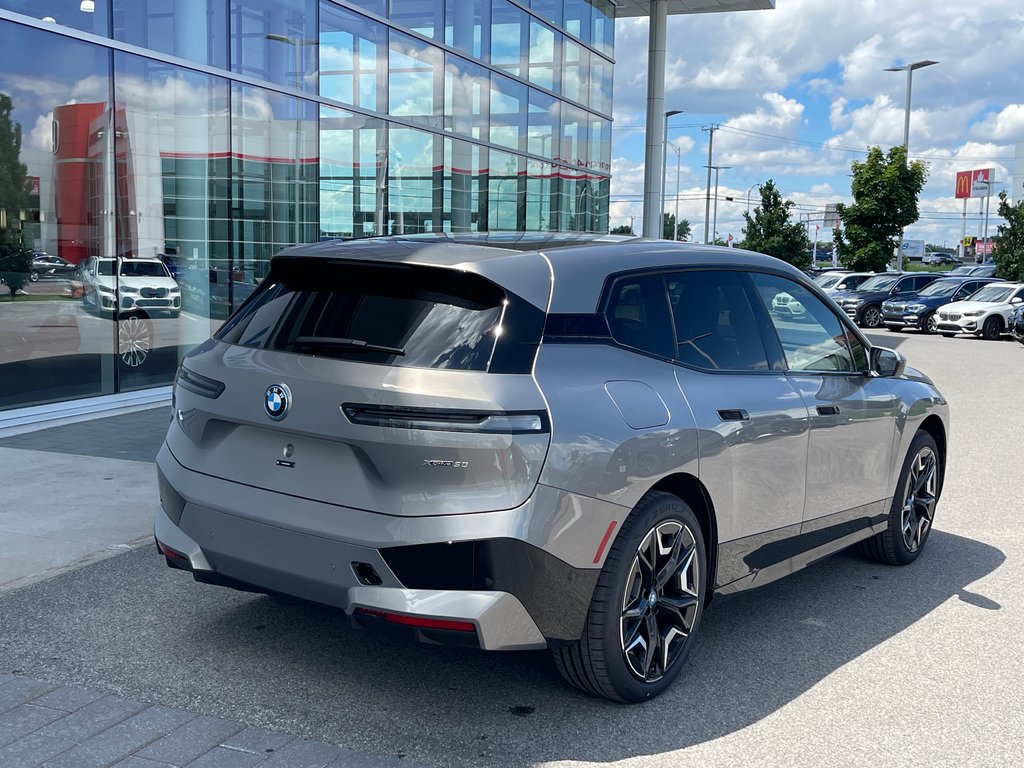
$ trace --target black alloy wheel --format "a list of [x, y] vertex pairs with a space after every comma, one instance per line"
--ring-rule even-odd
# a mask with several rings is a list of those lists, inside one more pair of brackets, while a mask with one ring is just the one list
[[877, 305], [870, 305], [863, 309], [861, 315], [861, 326], [872, 329], [877, 328], [882, 324], [882, 315], [880, 309]]
[[982, 337], [987, 340], [998, 340], [1002, 333], [1003, 322], [1001, 318], [997, 316], [990, 316], [985, 321], [982, 328]]
[[554, 643], [553, 652], [557, 668], [570, 684], [588, 693], [626, 703], [641, 702], [663, 693], [679, 673], [696, 635], [706, 598], [707, 560], [702, 530], [691, 508], [680, 497], [653, 490], [644, 496], [626, 519], [608, 554], [596, 586], [581, 640]]

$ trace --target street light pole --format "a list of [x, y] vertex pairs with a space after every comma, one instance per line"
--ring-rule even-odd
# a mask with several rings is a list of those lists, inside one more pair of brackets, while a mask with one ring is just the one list
[[673, 237], [674, 242], [678, 242], [679, 226], [679, 195], [680, 177], [681, 149], [673, 143], [672, 147], [677, 155], [676, 180], [675, 187], [675, 195]]
[[[906, 71], [907, 75], [905, 106], [904, 143], [905, 162], [909, 167], [909, 135], [911, 111], [912, 77], [914, 70], [937, 64], [937, 61], [929, 60], [921, 60], [898, 67], [888, 67], [883, 70], [893, 72]], [[900, 273], [903, 269], [903, 250], [902, 245], [905, 238], [905, 227], [901, 235], [901, 240], [897, 258], [897, 268]]]
[[661, 222], [661, 235], [664, 236], [664, 212], [666, 197], [665, 186], [666, 182], [668, 131], [669, 126], [668, 121], [670, 117], [682, 113], [684, 110], [669, 110], [664, 113], [665, 117], [663, 139], [662, 177], [661, 198], [661, 205], [659, 213], [659, 217]]
[[[714, 212], [713, 213], [711, 238], [712, 236], [712, 244], [717, 238], [717, 209], [718, 197], [719, 175], [720, 170], [724, 170], [732, 168], [732, 166], [717, 166], [709, 165], [709, 169], [713, 168], [715, 172]], [[707, 241], [705, 237], [705, 245]], [[707, 226], [706, 221], [704, 226]]]

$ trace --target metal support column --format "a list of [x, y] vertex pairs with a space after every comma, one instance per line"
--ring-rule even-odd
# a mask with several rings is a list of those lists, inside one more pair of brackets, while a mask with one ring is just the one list
[[645, 156], [643, 214], [643, 237], [658, 239], [663, 233], [661, 204], [662, 194], [663, 153], [665, 126], [664, 103], [665, 81], [665, 64], [667, 29], [667, 0], [651, 0], [649, 37]]

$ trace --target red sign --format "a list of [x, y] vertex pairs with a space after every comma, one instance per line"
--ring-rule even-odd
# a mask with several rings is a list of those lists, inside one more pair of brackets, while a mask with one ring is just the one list
[[955, 198], [960, 199], [975, 197], [987, 197], [991, 195], [991, 189], [995, 181], [995, 168], [986, 168], [957, 172]]
[[965, 199], [971, 197], [972, 175], [973, 171], [961, 171], [956, 173], [956, 188], [955, 199]]

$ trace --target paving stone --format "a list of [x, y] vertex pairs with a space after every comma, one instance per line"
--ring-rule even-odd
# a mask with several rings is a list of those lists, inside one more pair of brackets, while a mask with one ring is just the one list
[[54, 738], [42, 735], [37, 732], [20, 739], [0, 749], [0, 766], [7, 768], [34, 768], [48, 759], [67, 751], [75, 747], [75, 743], [65, 739]]
[[280, 749], [286, 744], [295, 740], [295, 736], [258, 727], [250, 726], [224, 742], [222, 746], [229, 748], [267, 756]]
[[15, 677], [0, 686], [0, 713], [15, 708], [53, 690], [56, 686], [51, 684], [20, 677]]
[[136, 729], [155, 733], [162, 736], [170, 733], [185, 724], [196, 718], [195, 714], [179, 709], [166, 707], [158, 705], [153, 705], [124, 721], [125, 726]]
[[266, 755], [259, 755], [249, 752], [226, 748], [219, 746], [187, 764], [187, 768], [249, 768], [253, 766], [264, 766]]
[[244, 729], [243, 724], [221, 719], [202, 716], [189, 721], [138, 752], [138, 756], [179, 765], [184, 764], [197, 758]]
[[29, 734], [65, 715], [67, 713], [29, 704], [23, 704], [0, 714], [0, 747], [8, 744], [19, 738]]
[[93, 736], [127, 719], [145, 708], [144, 704], [111, 696], [105, 696], [46, 726], [39, 731], [40, 734], [81, 744]]
[[62, 711], [68, 713], [76, 711], [102, 697], [102, 694], [84, 689], [68, 686], [62, 686], [33, 700], [32, 704]]
[[168, 764], [134, 756], [130, 756], [110, 767], [113, 768], [175, 768]]
[[326, 768], [416, 768], [416, 766], [401, 758], [395, 757], [381, 757], [368, 755], [351, 750], [341, 750], [341, 754], [326, 766]]
[[260, 768], [324, 768], [341, 755], [341, 749], [333, 745], [303, 740], [295, 740], [274, 753], [266, 762], [260, 763]]

